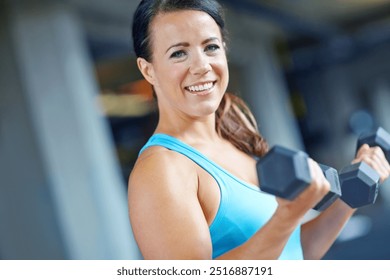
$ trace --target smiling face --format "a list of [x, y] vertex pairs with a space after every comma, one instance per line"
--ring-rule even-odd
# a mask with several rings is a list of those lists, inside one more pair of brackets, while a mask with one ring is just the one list
[[191, 117], [203, 117], [214, 113], [217, 109], [227, 87], [229, 76], [226, 55], [223, 41], [219, 27], [212, 17], [206, 13], [199, 11], [188, 10], [158, 14], [151, 23], [151, 39], [152, 61], [148, 62], [142, 58], [138, 58], [138, 65], [145, 78], [153, 85], [158, 99], [160, 115], [169, 114], [172, 118], [172, 114]]

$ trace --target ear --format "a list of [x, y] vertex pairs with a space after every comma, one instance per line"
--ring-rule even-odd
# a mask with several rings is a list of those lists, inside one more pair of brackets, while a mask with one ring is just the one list
[[154, 77], [154, 70], [152, 64], [143, 58], [137, 58], [137, 64], [139, 69], [143, 76], [150, 84], [154, 85], [155, 82]]

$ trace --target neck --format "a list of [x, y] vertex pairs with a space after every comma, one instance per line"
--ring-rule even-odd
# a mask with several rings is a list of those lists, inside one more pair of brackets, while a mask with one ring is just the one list
[[179, 117], [173, 118], [174, 117], [165, 118], [160, 114], [159, 121], [155, 133], [161, 133], [168, 134], [184, 141], [190, 144], [214, 141], [220, 138], [216, 131], [215, 124], [215, 114], [212, 114], [206, 117], [196, 118], [183, 117]]

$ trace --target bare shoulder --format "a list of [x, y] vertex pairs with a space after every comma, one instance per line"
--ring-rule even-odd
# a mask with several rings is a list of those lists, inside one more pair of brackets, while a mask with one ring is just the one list
[[128, 190], [129, 214], [135, 238], [145, 259], [187, 259], [210, 258], [212, 250], [208, 226], [198, 199], [197, 191], [198, 187], [198, 178], [195, 164], [185, 156], [161, 147], [150, 147], [141, 154], [130, 176]]
[[182, 184], [183, 181], [196, 180], [197, 175], [195, 165], [191, 160], [177, 152], [158, 146], [152, 146], [143, 152], [138, 159], [129, 177], [129, 190], [133, 188], [151, 188], [155, 189], [163, 186], [166, 188], [170, 188]]

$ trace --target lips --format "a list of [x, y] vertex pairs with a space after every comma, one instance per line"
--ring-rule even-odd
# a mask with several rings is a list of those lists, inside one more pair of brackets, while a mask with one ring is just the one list
[[216, 82], [205, 82], [203, 83], [198, 83], [197, 85], [193, 85], [191, 86], [185, 87], [186, 90], [193, 94], [197, 94], [206, 93], [214, 87], [215, 83]]

